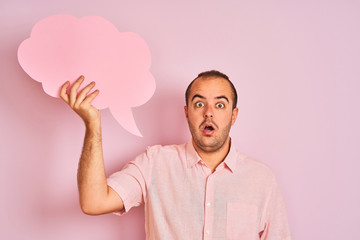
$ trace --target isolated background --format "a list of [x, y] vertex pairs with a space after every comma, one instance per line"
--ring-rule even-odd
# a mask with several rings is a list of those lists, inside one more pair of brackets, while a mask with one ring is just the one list
[[84, 133], [83, 123], [61, 100], [50, 97], [44, 93], [40, 83], [33, 80], [21, 69], [16, 57], [18, 45], [30, 35], [31, 29], [39, 20], [54, 14], [70, 14], [77, 17], [96, 15], [109, 19], [120, 31], [136, 32], [146, 40], [152, 53], [152, 72], [156, 80], [157, 88], [153, 98], [146, 104], [133, 110], [137, 124], [144, 137], [140, 138], [129, 134], [118, 124], [107, 110], [102, 111], [104, 154], [107, 173], [112, 173], [145, 149], [147, 145], [182, 143], [190, 139], [183, 111], [185, 87], [200, 71], [217, 69], [229, 75], [239, 92], [239, 117], [231, 135], [237, 148], [270, 166], [277, 176], [285, 198], [294, 239], [319, 240], [360, 239], [358, 228], [360, 209], [359, 164], [360, 116], [359, 110], [360, 96], [360, 5], [359, 1], [332, 0], [328, 1], [297, 0], [293, 1], [212, 1], [159, 1], [136, 0], [128, 1], [69, 1], [31, 1], [1, 0], [0, 5], [0, 163], [0, 239], [88, 239], [135, 239], [145, 239], [143, 207], [133, 209], [124, 217], [109, 215], [93, 217], [82, 214], [78, 205], [76, 171]]

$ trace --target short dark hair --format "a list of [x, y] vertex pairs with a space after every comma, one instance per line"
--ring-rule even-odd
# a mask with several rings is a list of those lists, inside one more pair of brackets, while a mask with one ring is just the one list
[[196, 80], [201, 77], [207, 78], [210, 77], [219, 77], [224, 79], [228, 81], [231, 87], [232, 92], [233, 96], [233, 104], [232, 108], [235, 109], [237, 105], [237, 101], [238, 95], [237, 97], [237, 92], [233, 84], [230, 80], [228, 76], [221, 72], [216, 70], [209, 70], [211, 71], [207, 71], [199, 73], [197, 77], [193, 80], [192, 81], [187, 88], [185, 94], [186, 106], [188, 106], [188, 101], [190, 93], [191, 87], [195, 81]]

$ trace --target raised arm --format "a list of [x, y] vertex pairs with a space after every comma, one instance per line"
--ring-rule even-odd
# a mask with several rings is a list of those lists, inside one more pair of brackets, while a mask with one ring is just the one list
[[60, 96], [83, 120], [85, 124], [86, 130], [82, 152], [78, 167], [78, 176], [77, 176], [79, 195], [81, 208], [85, 214], [96, 215], [122, 210], [123, 208], [123, 202], [119, 195], [111, 188], [107, 184], [104, 165], [102, 145], [101, 128], [101, 117], [99, 111], [91, 103], [99, 93], [99, 90], [96, 90], [91, 93], [90, 92], [96, 84], [93, 82], [86, 86], [78, 93], [78, 89], [84, 80], [84, 76], [80, 76], [70, 88], [70, 82], [64, 83], [60, 92]]

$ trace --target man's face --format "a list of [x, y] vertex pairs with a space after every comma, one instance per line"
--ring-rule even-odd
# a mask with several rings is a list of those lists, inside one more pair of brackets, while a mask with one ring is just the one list
[[200, 77], [195, 81], [191, 87], [187, 107], [185, 105], [185, 113], [195, 146], [196, 147], [205, 152], [214, 152], [222, 148], [229, 138], [229, 132], [231, 127], [235, 122], [237, 116], [238, 108], [232, 109], [233, 103], [233, 97], [230, 84], [227, 80], [219, 77], [212, 77], [204, 78]]

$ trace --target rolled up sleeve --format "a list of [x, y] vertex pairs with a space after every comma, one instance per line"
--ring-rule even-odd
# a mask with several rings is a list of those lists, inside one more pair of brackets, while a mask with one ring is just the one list
[[272, 188], [268, 200], [267, 206], [265, 210], [264, 220], [264, 224], [265, 228], [261, 234], [261, 240], [292, 240], [291, 236], [290, 231], [288, 220], [287, 213], [283, 197], [277, 182], [274, 177]]
[[136, 207], [144, 203], [144, 199], [146, 198], [146, 193], [147, 177], [151, 168], [149, 160], [147, 151], [137, 157], [132, 161], [131, 161], [124, 166], [123, 169], [109, 176], [107, 180], [107, 184], [120, 196], [124, 204], [124, 209], [119, 212], [114, 213], [120, 215], [127, 213], [132, 207]]

